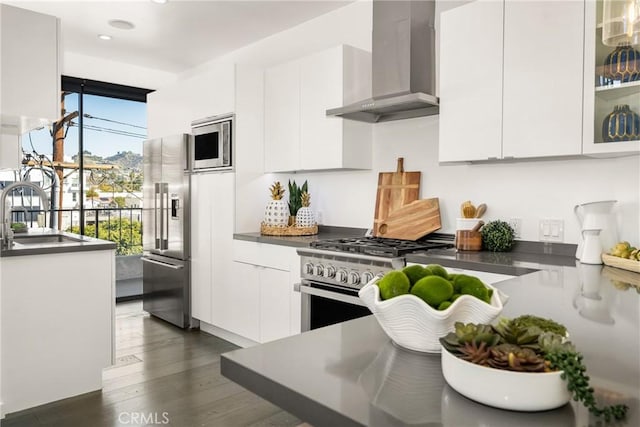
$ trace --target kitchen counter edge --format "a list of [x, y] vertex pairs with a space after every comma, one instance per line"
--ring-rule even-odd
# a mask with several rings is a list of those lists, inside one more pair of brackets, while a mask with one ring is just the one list
[[262, 243], [295, 247], [308, 247], [312, 242], [320, 240], [353, 237], [361, 237], [365, 235], [367, 229], [332, 226], [319, 226], [319, 230], [318, 234], [309, 236], [277, 236], [263, 235], [259, 232], [238, 233], [234, 233], [233, 238], [236, 240], [241, 240]]
[[[53, 229], [31, 229], [26, 234], [32, 236], [63, 235], [75, 239], [81, 239], [81, 241], [63, 244], [57, 243], [50, 243], [34, 244], [24, 247], [5, 249], [0, 250], [0, 257], [27, 256], [64, 253], [92, 251], [105, 250], [115, 250], [117, 245], [113, 242], [86, 236], [79, 235]], [[21, 232], [18, 236], [23, 235]]]

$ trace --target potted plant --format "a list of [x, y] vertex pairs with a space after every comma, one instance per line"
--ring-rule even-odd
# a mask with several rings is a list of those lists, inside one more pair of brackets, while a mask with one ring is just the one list
[[482, 238], [482, 244], [485, 250], [496, 252], [503, 252], [510, 251], [514, 243], [515, 233], [512, 227], [507, 222], [499, 220], [487, 222], [480, 230]]
[[[487, 324], [456, 323], [454, 331], [441, 338], [443, 375], [452, 388], [464, 395], [481, 403], [506, 409], [529, 411], [548, 410], [564, 405], [572, 398], [582, 403], [591, 413], [608, 421], [624, 419], [629, 408], [623, 404], [601, 407], [597, 405], [583, 362], [583, 357], [567, 339], [566, 328], [552, 320], [529, 315], [525, 315], [512, 319], [501, 319], [495, 326]], [[473, 375], [474, 381], [467, 380]], [[492, 387], [486, 386], [488, 380]]]
[[289, 225], [293, 225], [296, 223], [295, 218], [299, 209], [302, 207], [302, 194], [308, 192], [308, 185], [306, 179], [301, 188], [296, 183], [294, 179], [293, 183], [290, 179], [288, 183], [289, 193], [289, 200], [288, 204], [290, 216], [289, 221]]

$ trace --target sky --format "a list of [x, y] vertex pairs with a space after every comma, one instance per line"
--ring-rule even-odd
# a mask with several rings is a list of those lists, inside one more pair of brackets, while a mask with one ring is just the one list
[[[131, 151], [142, 155], [142, 143], [146, 137], [146, 103], [89, 95], [84, 95], [84, 149], [102, 157], [108, 157], [120, 151]], [[52, 155], [52, 139], [49, 128], [44, 128], [24, 135], [22, 139], [23, 150], [28, 153], [32, 153], [32, 146], [40, 154]], [[78, 152], [78, 117], [72, 121], [77, 125], [70, 127], [65, 139], [65, 159], [69, 159]], [[65, 97], [65, 108], [68, 114], [78, 109], [78, 94], [73, 93]], [[87, 113], [94, 118], [86, 117]]]

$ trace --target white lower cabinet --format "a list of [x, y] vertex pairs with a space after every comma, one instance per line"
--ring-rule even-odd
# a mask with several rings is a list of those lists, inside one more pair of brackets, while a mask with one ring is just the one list
[[241, 314], [228, 317], [229, 323], [225, 326], [219, 325], [225, 329], [261, 343], [279, 339], [290, 335], [290, 315], [289, 272], [275, 269], [238, 262], [234, 262], [234, 270], [238, 273], [236, 277], [238, 281], [227, 288], [242, 289], [246, 294], [246, 298], [239, 298], [234, 301], [233, 311]]
[[228, 298], [229, 309], [236, 313], [225, 315], [225, 323], [215, 325], [246, 338], [262, 343], [300, 333], [301, 317], [301, 302], [300, 293], [294, 291], [294, 284], [299, 281], [299, 258], [294, 247], [234, 240], [234, 281], [227, 286], [227, 295], [236, 295], [236, 299]]
[[216, 288], [214, 296], [216, 303], [214, 313], [214, 325], [253, 341], [260, 342], [259, 315], [260, 300], [259, 287], [259, 271], [253, 266], [248, 264], [233, 262], [232, 271], [233, 279]]
[[0, 329], [2, 358], [1, 373], [2, 380], [0, 409], [6, 414], [101, 389], [103, 384], [103, 369], [114, 364], [115, 250], [90, 251], [4, 257], [0, 258]]
[[214, 172], [213, 173], [195, 174], [191, 177], [191, 192], [192, 196], [191, 211], [191, 294], [192, 316], [201, 321], [211, 324], [224, 323], [226, 310], [229, 310], [227, 296], [229, 283], [233, 283], [231, 253], [229, 249], [233, 241], [235, 194], [235, 173]]

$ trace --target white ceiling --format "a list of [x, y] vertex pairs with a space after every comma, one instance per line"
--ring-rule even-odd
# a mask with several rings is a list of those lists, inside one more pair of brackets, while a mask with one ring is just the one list
[[[219, 56], [343, 6], [353, 1], [313, 0], [277, 1], [273, 0], [242, 1], [238, 0], [217, 1], [211, 0], [170, 0], [165, 4], [156, 4], [150, 0], [74, 1], [38, 1], [6, 0], [6, 4], [56, 16], [61, 19], [62, 44], [63, 51], [99, 57], [174, 73], [179, 73]], [[115, 29], [107, 23], [115, 19], [129, 21], [136, 25], [133, 30]], [[98, 34], [110, 34], [113, 38], [109, 41], [99, 40]]]

